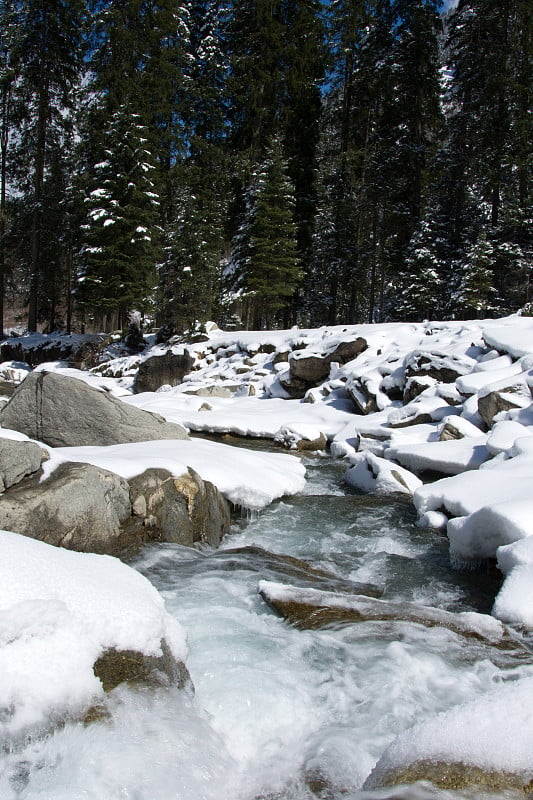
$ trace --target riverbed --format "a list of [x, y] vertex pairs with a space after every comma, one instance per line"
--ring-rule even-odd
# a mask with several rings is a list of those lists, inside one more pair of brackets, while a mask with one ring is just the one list
[[532, 664], [440, 627], [430, 628], [406, 622], [369, 622], [301, 631], [284, 621], [261, 598], [256, 590], [260, 579], [294, 584], [294, 563], [278, 556], [297, 558], [329, 575], [320, 585], [333, 591], [357, 581], [372, 584], [388, 599], [413, 601], [452, 611], [489, 611], [499, 581], [494, 573], [461, 573], [450, 567], [446, 537], [418, 527], [410, 500], [359, 495], [344, 484], [344, 465], [327, 458], [309, 458], [306, 489], [300, 495], [279, 500], [260, 514], [238, 517], [220, 550], [186, 548], [168, 544], [148, 546], [129, 563], [148, 577], [165, 597], [166, 605], [188, 632], [188, 666], [195, 690], [117, 688], [111, 695], [100, 719], [87, 725], [75, 721], [2, 755], [6, 800], [37, 798], [49, 800], [273, 800], [359, 800], [372, 797], [457, 798], [464, 796], [423, 786], [387, 792], [362, 792], [362, 785], [380, 756], [396, 735], [422, 719], [479, 695], [499, 684], [533, 674]]

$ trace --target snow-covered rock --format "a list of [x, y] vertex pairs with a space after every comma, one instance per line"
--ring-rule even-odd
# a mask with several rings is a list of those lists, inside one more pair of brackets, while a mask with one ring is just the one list
[[2, 711], [2, 743], [8, 746], [11, 738], [39, 728], [46, 728], [66, 717], [83, 715], [90, 706], [102, 699], [103, 687], [92, 667], [108, 651], [134, 652], [151, 659], [153, 668], [163, 669], [166, 658], [176, 669], [169, 667], [169, 679], [185, 680], [186, 643], [183, 630], [165, 610], [163, 599], [145, 578], [119, 561], [108, 556], [75, 553], [2, 530], [0, 534], [0, 705]]

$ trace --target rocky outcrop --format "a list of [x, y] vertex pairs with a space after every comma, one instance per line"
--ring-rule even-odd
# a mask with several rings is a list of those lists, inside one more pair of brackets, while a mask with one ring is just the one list
[[48, 459], [48, 454], [37, 443], [26, 441], [19, 441], [0, 437], [0, 493], [21, 481], [22, 479], [39, 471], [43, 462]]
[[151, 469], [130, 480], [130, 494], [133, 515], [127, 527], [128, 531], [144, 539], [173, 542], [189, 546], [196, 542], [203, 542], [215, 547], [219, 545], [224, 534], [228, 531], [230, 523], [229, 504], [212, 484], [203, 480], [192, 468], [185, 474], [175, 478], [165, 470]]
[[187, 349], [179, 355], [169, 349], [165, 354], [151, 357], [140, 363], [134, 386], [136, 392], [152, 392], [164, 385], [176, 386], [180, 384], [185, 376], [192, 371], [194, 360]]
[[87, 464], [67, 463], [58, 467], [46, 481], [41, 483], [34, 479], [20, 483], [0, 497], [0, 528], [32, 537], [49, 544], [83, 552], [114, 553], [118, 549], [122, 524], [128, 520], [131, 514], [131, 508], [128, 483], [115, 474]]
[[42, 363], [54, 361], [67, 361], [69, 365], [84, 369], [89, 369], [97, 364], [99, 355], [104, 347], [109, 343], [109, 337], [101, 334], [67, 335], [54, 335], [46, 336], [39, 334], [34, 334], [28, 336], [11, 338], [3, 341], [0, 345], [0, 361], [7, 361], [11, 360], [24, 362], [34, 367]]
[[82, 381], [55, 373], [39, 372], [30, 373], [16, 390], [9, 402], [0, 412], [0, 425], [23, 433], [53, 447], [94, 445], [98, 446], [153, 440], [188, 438], [185, 429], [176, 424], [165, 421], [162, 417], [130, 406], [105, 393], [87, 385]]
[[0, 497], [0, 528], [10, 530], [56, 546], [83, 552], [116, 554], [147, 541], [168, 541], [190, 546], [195, 542], [204, 542], [216, 547], [229, 528], [230, 520], [229, 504], [212, 484], [203, 480], [192, 470], [176, 478], [163, 470], [149, 470], [129, 482], [113, 473], [88, 464], [67, 463], [60, 466], [43, 482], [32, 479], [18, 484]]

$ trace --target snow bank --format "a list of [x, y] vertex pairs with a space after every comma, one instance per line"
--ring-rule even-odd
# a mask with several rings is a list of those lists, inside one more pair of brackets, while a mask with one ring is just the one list
[[48, 718], [83, 711], [102, 694], [102, 688], [92, 669], [94, 663], [106, 649], [135, 650], [151, 656], [161, 656], [161, 640], [165, 639], [176, 659], [182, 661], [186, 658], [185, 636], [181, 628], [165, 610], [163, 599], [152, 585], [138, 573], [113, 557], [78, 553], [54, 547], [14, 533], [2, 531], [0, 535], [0, 702], [4, 735], [15, 735], [29, 728], [45, 724]]
[[164, 469], [177, 476], [184, 474], [191, 466], [203, 479], [212, 482], [230, 502], [245, 509], [258, 510], [265, 507], [278, 497], [300, 491], [305, 484], [305, 468], [297, 457], [282, 453], [263, 453], [204, 440], [167, 440], [117, 445], [105, 447], [77, 447], [49, 449], [51, 458], [44, 466], [45, 477], [61, 463], [78, 461], [95, 465], [129, 479], [150, 468]]

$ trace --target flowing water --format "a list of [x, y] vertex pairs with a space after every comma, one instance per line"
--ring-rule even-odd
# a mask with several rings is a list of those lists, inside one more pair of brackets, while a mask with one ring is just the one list
[[50, 800], [273, 800], [362, 800], [366, 798], [458, 798], [464, 796], [419, 785], [406, 790], [363, 792], [361, 788], [377, 759], [397, 734], [425, 717], [481, 694], [501, 682], [533, 672], [530, 666], [503, 660], [500, 653], [441, 628], [427, 629], [410, 623], [368, 622], [310, 631], [297, 630], [277, 616], [256, 593], [259, 579], [291, 583], [294, 565], [267, 553], [288, 554], [335, 574], [337, 580], [372, 582], [384, 590], [386, 598], [412, 600], [452, 610], [489, 610], [496, 586], [492, 576], [464, 575], [449, 569], [446, 538], [416, 527], [411, 503], [396, 499], [378, 499], [353, 493], [342, 483], [343, 468], [327, 459], [309, 461], [309, 478], [304, 494], [277, 502], [259, 516], [241, 519], [218, 551], [198, 551], [172, 545], [147, 546], [132, 564], [159, 588], [171, 613], [187, 628], [189, 640], [188, 665], [195, 688], [194, 696], [175, 689], [116, 689], [109, 697], [110, 718], [87, 726], [72, 722], [46, 738], [30, 742], [24, 750], [2, 755], [7, 800], [35, 798]]

